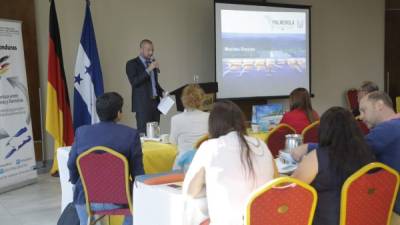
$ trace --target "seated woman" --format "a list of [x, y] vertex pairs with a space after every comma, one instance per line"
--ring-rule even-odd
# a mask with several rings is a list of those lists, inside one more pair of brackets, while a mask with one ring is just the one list
[[314, 218], [313, 225], [339, 225], [341, 187], [344, 182], [349, 176], [365, 165], [375, 160], [374, 155], [367, 145], [355, 119], [350, 111], [340, 107], [332, 107], [325, 112], [321, 118], [319, 130], [319, 147], [304, 156], [298, 167], [292, 176], [312, 185], [317, 190], [318, 196], [318, 203]]
[[[243, 217], [246, 201], [250, 193], [260, 186], [273, 179], [276, 174], [275, 164], [268, 148], [264, 142], [260, 140], [246, 135], [246, 131], [244, 115], [237, 105], [229, 101], [215, 103], [210, 115], [209, 122], [209, 134], [211, 139], [204, 142], [197, 151], [186, 175], [183, 185], [183, 193], [185, 201], [185, 215], [184, 213], [185, 224], [200, 224], [201, 220], [209, 216], [211, 224], [220, 225], [239, 225], [243, 224]], [[196, 201], [197, 203], [203, 199], [203, 204], [196, 204], [200, 206], [198, 210], [192, 210], [192, 206]]]
[[284, 114], [280, 123], [284, 123], [289, 125], [293, 127], [296, 131], [296, 133], [301, 133], [305, 127], [319, 119], [319, 116], [317, 112], [313, 110], [309, 93], [305, 88], [295, 88], [290, 94], [289, 101], [290, 107], [290, 111]]
[[180, 169], [186, 165], [184, 164], [190, 163], [191, 158], [194, 154], [193, 147], [197, 140], [203, 136], [208, 133], [208, 121], [209, 113], [204, 112], [199, 109], [203, 105], [204, 92], [199, 85], [195, 84], [190, 84], [184, 88], [181, 98], [183, 105], [185, 109], [182, 113], [176, 115], [171, 118], [171, 124], [170, 143], [177, 144], [178, 150], [178, 154], [175, 161], [173, 169], [175, 170]]

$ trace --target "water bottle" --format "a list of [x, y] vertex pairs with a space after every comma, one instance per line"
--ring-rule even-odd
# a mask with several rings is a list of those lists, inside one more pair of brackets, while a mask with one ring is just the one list
[[194, 78], [194, 83], [198, 83], [199, 81], [199, 76], [196, 74], [194, 74], [193, 80]]

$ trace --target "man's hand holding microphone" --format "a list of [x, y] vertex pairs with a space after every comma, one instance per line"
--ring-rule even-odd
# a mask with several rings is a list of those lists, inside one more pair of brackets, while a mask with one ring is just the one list
[[150, 72], [154, 70], [154, 68], [159, 75], [160, 72], [158, 60], [157, 62], [154, 57], [151, 57], [150, 59], [151, 63], [149, 65], [146, 70], [148, 71], [146, 72]]
[[[151, 56], [150, 60], [151, 62], [147, 68], [146, 71], [149, 73], [155, 69], [158, 75], [160, 74], [159, 64], [153, 56]], [[163, 98], [169, 95], [169, 92], [164, 90], [162, 98], [163, 96]]]

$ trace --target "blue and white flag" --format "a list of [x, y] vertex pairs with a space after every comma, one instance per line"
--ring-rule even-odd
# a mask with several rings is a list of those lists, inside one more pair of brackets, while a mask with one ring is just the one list
[[96, 97], [104, 93], [102, 74], [97, 49], [94, 30], [93, 27], [89, 3], [86, 3], [86, 9], [85, 16], [81, 38], [78, 50], [75, 68], [74, 91], [74, 117], [73, 121], [75, 131], [79, 126], [97, 123], [99, 120], [96, 110]]

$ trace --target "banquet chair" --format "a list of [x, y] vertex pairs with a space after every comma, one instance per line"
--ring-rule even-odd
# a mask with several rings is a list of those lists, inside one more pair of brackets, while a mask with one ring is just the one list
[[318, 131], [320, 123], [320, 121], [319, 120], [312, 123], [305, 128], [304, 129], [301, 134], [303, 138], [303, 143], [318, 143]]
[[244, 225], [269, 225], [273, 224], [280, 225], [311, 225], [312, 223], [317, 201], [317, 194], [315, 189], [306, 183], [290, 177], [280, 177], [269, 182], [265, 185], [253, 192], [250, 196], [246, 205], [244, 220]]
[[358, 90], [354, 88], [352, 88], [346, 91], [346, 100], [350, 110], [352, 111], [358, 108], [359, 107], [358, 96]]
[[276, 158], [279, 154], [279, 150], [283, 150], [285, 147], [285, 135], [290, 134], [295, 134], [296, 132], [294, 128], [289, 125], [283, 123], [281, 124], [280, 124], [270, 131], [266, 139], [266, 143], [274, 158]]
[[357, 122], [359, 127], [361, 130], [363, 135], [367, 135], [369, 132], [370, 131], [366, 124], [361, 120], [359, 116], [357, 116], [356, 119]]
[[[129, 179], [129, 165], [125, 156], [109, 148], [102, 146], [94, 146], [77, 157], [77, 165], [84, 191], [86, 203], [86, 208], [88, 215], [89, 224], [94, 224], [107, 215], [121, 215], [125, 216], [132, 215], [131, 189]], [[126, 205], [126, 207], [109, 210], [95, 211], [91, 209], [91, 203], [108, 203], [113, 204]], [[92, 222], [92, 217], [95, 215], [99, 215], [100, 217]]]
[[363, 167], [348, 178], [342, 187], [341, 198], [340, 225], [389, 225], [394, 204], [397, 194], [399, 186], [399, 175], [397, 171], [381, 163], [375, 162]]
[[194, 143], [193, 148], [193, 149], [186, 152], [177, 159], [176, 158], [176, 163], [182, 170], [186, 170], [188, 168], [194, 157], [196, 152], [202, 143], [208, 140], [210, 135], [206, 134], [202, 136]]
[[203, 142], [207, 141], [209, 139], [209, 135], [207, 134], [204, 135], [197, 140], [193, 147], [197, 150]]

